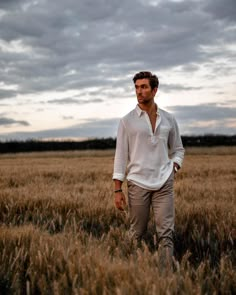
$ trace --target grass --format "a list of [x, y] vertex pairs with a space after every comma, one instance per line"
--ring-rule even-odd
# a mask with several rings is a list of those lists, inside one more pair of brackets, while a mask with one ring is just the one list
[[187, 148], [184, 166], [176, 176], [175, 186], [176, 223], [175, 244], [175, 273], [164, 276], [159, 272], [158, 255], [155, 246], [155, 235], [153, 219], [150, 220], [148, 241], [140, 250], [135, 243], [126, 237], [129, 224], [127, 215], [116, 210], [113, 204], [113, 184], [111, 179], [113, 166], [114, 151], [97, 151], [30, 153], [29, 154], [0, 155], [0, 294], [121, 294], [234, 294], [236, 287], [236, 259], [235, 250], [236, 230], [235, 226], [236, 214], [235, 202], [236, 188], [236, 147], [226, 148]]

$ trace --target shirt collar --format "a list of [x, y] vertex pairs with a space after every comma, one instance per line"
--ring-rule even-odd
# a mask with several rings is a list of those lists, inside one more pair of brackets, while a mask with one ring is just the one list
[[139, 104], [137, 104], [135, 109], [139, 117], [140, 117], [143, 112], [145, 112], [137, 105]]
[[[139, 104], [137, 104], [135, 109], [139, 117], [143, 114], [142, 113], [146, 112], [142, 110], [138, 105]], [[157, 106], [157, 115], [159, 116], [160, 115], [159, 110], [158, 104]]]

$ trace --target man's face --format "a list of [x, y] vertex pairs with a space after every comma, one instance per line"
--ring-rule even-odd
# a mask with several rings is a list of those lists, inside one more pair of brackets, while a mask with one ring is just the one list
[[147, 104], [151, 102], [154, 98], [155, 95], [157, 91], [157, 88], [155, 88], [152, 90], [148, 79], [138, 79], [135, 83], [136, 94], [138, 102], [138, 103], [143, 104]]

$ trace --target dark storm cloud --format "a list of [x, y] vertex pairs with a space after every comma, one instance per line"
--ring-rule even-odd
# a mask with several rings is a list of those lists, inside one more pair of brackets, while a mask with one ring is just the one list
[[10, 90], [0, 89], [0, 100], [3, 99], [14, 97], [18, 94], [17, 93], [15, 90]]
[[[183, 133], [192, 134], [204, 134], [208, 133], [223, 134], [236, 134], [236, 107], [231, 106], [224, 103], [220, 105], [213, 103], [203, 104], [187, 106], [177, 106], [169, 107], [168, 110], [172, 112], [177, 119], [181, 129]], [[214, 122], [214, 124], [211, 123]]]
[[192, 105], [186, 106], [178, 106], [168, 107], [169, 110], [174, 112], [174, 113], [177, 117], [183, 121], [194, 120], [207, 121], [214, 120], [231, 119], [235, 119], [236, 121], [236, 107], [228, 106], [222, 106], [214, 103], [211, 103], [207, 104]]
[[112, 119], [104, 120], [97, 120], [95, 119], [86, 123], [77, 125], [73, 125], [73, 126], [61, 129], [53, 129], [34, 132], [18, 132], [10, 133], [6, 135], [0, 135], [0, 140], [8, 140], [12, 139], [21, 140], [25, 140], [33, 138], [37, 139], [48, 138], [81, 138], [108, 137], [112, 136], [115, 137], [118, 123], [119, 120], [116, 118]]
[[111, 85], [116, 87], [116, 83], [109, 80], [110, 77], [120, 78], [143, 68], [147, 69], [160, 70], [180, 65], [191, 70], [191, 64], [204, 62], [210, 57], [223, 56], [224, 52], [205, 52], [200, 45], [213, 45], [223, 41], [227, 38], [235, 40], [234, 32], [225, 34], [226, 27], [235, 21], [234, 16], [235, 7], [234, 0], [220, 1], [202, 1], [184, 1], [180, 2], [162, 1], [156, 6], [150, 5], [148, 1], [128, 0], [114, 1], [116, 0], [80, 1], [73, 0], [43, 1], [28, 1], [1, 1], [0, 7], [4, 12], [0, 19], [0, 38], [6, 42], [13, 42], [20, 39], [22, 48], [27, 47], [26, 51], [17, 52], [13, 50], [9, 51], [0, 50], [0, 80], [8, 84], [19, 84], [19, 94], [32, 93], [50, 90], [80, 89], [93, 86], [104, 87]]
[[[174, 114], [180, 127], [181, 134], [210, 134], [208, 133], [217, 134], [235, 134], [236, 126], [236, 107], [232, 107], [224, 105], [219, 107], [217, 104], [199, 104], [201, 105], [187, 106], [177, 106], [167, 109]], [[53, 129], [34, 132], [20, 132], [10, 133], [6, 135], [0, 135], [0, 140], [20, 139], [27, 140], [25, 139], [36, 138], [40, 139], [43, 138], [75, 138], [98, 137], [116, 137], [117, 129], [119, 118], [114, 118], [112, 119], [102, 120], [94, 119], [82, 124], [78, 124], [66, 128], [58, 129]], [[202, 122], [206, 125], [201, 126], [198, 122]], [[212, 120], [217, 122], [213, 125], [211, 124]], [[69, 119], [68, 117], [63, 119]]]
[[19, 120], [15, 120], [11, 118], [4, 117], [0, 117], [0, 126], [18, 125], [26, 126], [30, 126], [30, 125], [27, 121]]
[[0, 3], [0, 9], [4, 9], [8, 10], [13, 7], [16, 7], [16, 5], [19, 5], [19, 1], [17, 0], [1, 0]]
[[[101, 103], [112, 98], [125, 98], [133, 96], [132, 74], [140, 70], [150, 70], [162, 75], [162, 71], [179, 68], [179, 73], [189, 74], [188, 84], [164, 84], [160, 79], [160, 89], [165, 92], [178, 91], [196, 91], [204, 89], [204, 85], [199, 86], [191, 83], [191, 78], [203, 65], [207, 70], [204, 79], [213, 81], [216, 75], [224, 77], [235, 75], [235, 63], [236, 55], [235, 48], [236, 4], [235, 0], [185, 0], [176, 2], [168, 0], [155, 1], [145, 0], [81, 0], [59, 0], [55, 1], [43, 0], [0, 0], [0, 85], [4, 86], [0, 91], [0, 100], [14, 99], [17, 94], [32, 94], [28, 101], [32, 104], [34, 94], [41, 94], [46, 91], [80, 90], [77, 97], [48, 99], [44, 104], [58, 105], [73, 104]], [[220, 123], [207, 127], [214, 133], [214, 128], [231, 134], [229, 120], [234, 120], [233, 115], [234, 110], [225, 105], [210, 104], [184, 108], [180, 106], [172, 109], [180, 121], [182, 132], [200, 132], [205, 133], [206, 129], [198, 125], [194, 127], [194, 119], [197, 123], [201, 120], [206, 123], [218, 119]], [[114, 133], [116, 119], [109, 121], [96, 121], [59, 130], [42, 131], [37, 133], [12, 133], [12, 135], [26, 137], [44, 136], [48, 137], [77, 136], [81, 137], [92, 136], [109, 136]], [[28, 126], [29, 122], [10, 119], [7, 111], [5, 126], [16, 124]], [[216, 85], [216, 92], [223, 91]], [[11, 89], [13, 84], [17, 91]]]
[[235, 0], [223, 0], [225, 1], [219, 0], [212, 0], [207, 3], [206, 1], [206, 3], [205, 10], [210, 14], [216, 19], [225, 19], [234, 23], [235, 23], [236, 19], [236, 4]]

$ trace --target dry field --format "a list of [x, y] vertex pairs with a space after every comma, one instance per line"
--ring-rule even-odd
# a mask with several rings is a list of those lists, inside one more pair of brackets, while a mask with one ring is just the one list
[[96, 151], [16, 154], [0, 155], [0, 294], [115, 294], [119, 295], [172, 294], [236, 294], [236, 256], [235, 252], [236, 230], [236, 209], [235, 205], [236, 187], [236, 147], [226, 148], [187, 148], [184, 166], [176, 176], [175, 185], [176, 218], [175, 253], [175, 272], [166, 276], [159, 273], [157, 251], [155, 251], [155, 238], [153, 219], [150, 220], [148, 241], [140, 250], [135, 243], [127, 239], [128, 219], [127, 214], [119, 212], [113, 207], [113, 187], [111, 179], [114, 151]]

